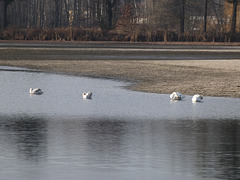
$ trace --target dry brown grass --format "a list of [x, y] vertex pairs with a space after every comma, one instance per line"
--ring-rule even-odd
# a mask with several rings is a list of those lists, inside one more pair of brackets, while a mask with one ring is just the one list
[[[98, 28], [58, 28], [42, 29], [38, 28], [34, 29], [25, 29], [9, 28], [2, 30], [0, 28], [0, 40], [27, 40], [50, 41], [112, 41], [117, 41], [148, 42], [166, 42], [164, 41], [173, 42], [240, 42], [240, 33], [231, 34], [226, 32], [218, 33], [214, 30], [208, 32], [204, 34], [201, 32], [196, 31], [191, 32], [187, 32], [183, 34], [178, 33], [174, 31], [167, 31], [160, 29], [155, 29], [153, 30], [147, 26], [134, 26], [134, 29], [130, 23], [129, 26], [131, 27], [120, 27], [121, 31], [117, 28], [111, 31], [101, 30]], [[127, 32], [126, 29], [130, 29]], [[124, 31], [121, 29], [125, 29]]]

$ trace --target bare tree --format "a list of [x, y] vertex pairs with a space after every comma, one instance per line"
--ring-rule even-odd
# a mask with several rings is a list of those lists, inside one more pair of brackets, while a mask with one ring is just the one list
[[8, 24], [7, 19], [7, 13], [8, 5], [12, 3], [14, 0], [0, 0], [1, 1], [5, 2], [4, 3], [4, 13], [3, 17], [4, 15], [3, 20], [3, 27], [6, 28]]
[[118, 19], [116, 26], [116, 28], [119, 32], [130, 33], [134, 30], [134, 5], [132, 3], [128, 3], [124, 5], [121, 9], [121, 14], [119, 18]]

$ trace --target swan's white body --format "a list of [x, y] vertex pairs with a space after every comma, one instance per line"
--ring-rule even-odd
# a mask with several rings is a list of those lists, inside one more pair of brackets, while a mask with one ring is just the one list
[[201, 102], [203, 98], [203, 95], [202, 95], [197, 94], [192, 97], [192, 102]]
[[37, 89], [30, 88], [29, 93], [30, 91], [30, 95], [31, 94], [39, 95], [43, 93], [41, 89], [39, 88], [35, 88]]
[[184, 97], [185, 96], [178, 92], [173, 92], [170, 96], [171, 99], [174, 100], [182, 100]]
[[91, 99], [92, 97], [92, 92], [87, 92], [89, 93], [83, 93], [82, 95], [84, 100], [85, 99]]

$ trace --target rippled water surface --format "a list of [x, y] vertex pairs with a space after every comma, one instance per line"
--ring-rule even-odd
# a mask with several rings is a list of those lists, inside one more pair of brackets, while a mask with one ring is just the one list
[[[0, 179], [12, 180], [69, 179], [105, 180], [110, 179], [133, 179], [137, 180], [154, 179], [240, 179], [240, 113], [239, 109], [240, 99], [205, 97], [202, 103], [191, 103], [191, 96], [187, 96], [183, 101], [176, 102], [169, 99], [169, 95], [165, 95], [130, 91], [124, 88], [128, 83], [109, 80], [94, 79], [37, 72], [8, 67], [1, 67], [0, 78]], [[29, 87], [40, 87], [44, 92], [41, 96], [29, 95]], [[82, 100], [81, 93], [92, 90], [93, 100]]]

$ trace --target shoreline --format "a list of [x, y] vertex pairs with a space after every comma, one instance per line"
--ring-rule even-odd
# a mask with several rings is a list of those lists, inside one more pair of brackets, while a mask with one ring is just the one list
[[240, 98], [240, 44], [226, 43], [178, 43], [174, 42], [170, 43], [158, 42], [153, 43], [105, 42], [76, 42], [48, 41], [0, 41], [0, 65], [22, 67], [44, 71], [89, 77], [104, 78], [134, 82], [128, 89], [139, 91], [166, 94], [170, 94], [175, 91], [188, 95], [201, 94], [205, 96], [222, 97], [229, 97]]
[[187, 95], [201, 94], [205, 96], [222, 97], [227, 97], [240, 98], [240, 60], [161, 60], [107, 60], [29, 60], [0, 60], [0, 66], [7, 66], [22, 67], [56, 73], [98, 78], [105, 78], [135, 82], [127, 89], [138, 91], [165, 94], [170, 94], [175, 91], [177, 91]]

